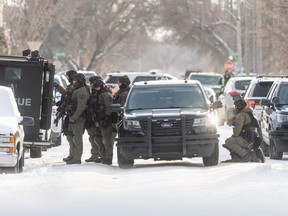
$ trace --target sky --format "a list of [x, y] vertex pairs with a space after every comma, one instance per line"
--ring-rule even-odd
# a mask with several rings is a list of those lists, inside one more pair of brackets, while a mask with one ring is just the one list
[[74, 216], [78, 215], [85, 216], [99, 215], [103, 216], [122, 215], [128, 216], [161, 215], [195, 215], [200, 216], [221, 215], [242, 216], [286, 214], [285, 206], [288, 199], [288, 158], [286, 154], [281, 162], [267, 158], [265, 163], [223, 163], [219, 162], [229, 158], [229, 152], [222, 147], [224, 140], [232, 134], [231, 127], [221, 125], [218, 129], [220, 136], [220, 157], [218, 166], [204, 167], [201, 158], [184, 159], [183, 161], [170, 161], [136, 160], [135, 166], [131, 169], [120, 169], [117, 165], [117, 159], [115, 153], [112, 166], [93, 163], [85, 163], [84, 159], [90, 157], [90, 146], [87, 134], [84, 134], [84, 151], [82, 159], [83, 163], [79, 165], [67, 165], [61, 160], [68, 154], [68, 144], [64, 136], [62, 146], [52, 148], [42, 153], [42, 158], [30, 158], [29, 153], [25, 153], [25, 164], [23, 174], [0, 174], [0, 198], [1, 216], [8, 215], [52, 216], [65, 215]]

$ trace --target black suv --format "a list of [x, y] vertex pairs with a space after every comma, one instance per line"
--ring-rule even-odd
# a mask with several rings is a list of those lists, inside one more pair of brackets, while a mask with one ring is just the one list
[[265, 156], [270, 156], [271, 159], [281, 160], [283, 156], [283, 152], [288, 152], [288, 78], [283, 78], [279, 80], [276, 80], [270, 89], [266, 98], [265, 99], [261, 99], [260, 104], [264, 107], [260, 117], [260, 123], [263, 139], [263, 146], [262, 146]]
[[222, 106], [221, 102], [217, 101], [212, 104], [208, 99], [201, 85], [198, 81], [171, 80], [173, 81], [152, 81], [135, 83], [131, 88], [125, 105], [123, 109], [122, 118], [119, 124], [117, 143], [117, 148], [118, 164], [120, 168], [132, 167], [135, 159], [174, 160], [180, 160], [184, 157], [190, 158], [195, 157], [202, 157], [205, 166], [210, 166], [217, 165], [219, 156], [218, 137], [213, 110]]

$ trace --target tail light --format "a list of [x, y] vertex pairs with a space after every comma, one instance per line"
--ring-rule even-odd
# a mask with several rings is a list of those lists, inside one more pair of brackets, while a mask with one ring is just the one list
[[229, 94], [231, 97], [236, 96], [240, 96], [242, 94], [238, 92], [229, 92]]
[[255, 106], [260, 104], [258, 103], [254, 100], [250, 99], [252, 100], [247, 100], [246, 102], [248, 107], [253, 108], [251, 109], [255, 109]]

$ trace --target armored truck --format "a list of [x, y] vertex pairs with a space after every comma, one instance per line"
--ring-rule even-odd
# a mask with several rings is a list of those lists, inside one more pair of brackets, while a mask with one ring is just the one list
[[[31, 52], [27, 49], [23, 54], [23, 56], [0, 56], [0, 85], [11, 87], [13, 89], [18, 108], [22, 116], [29, 116], [34, 118], [34, 126], [24, 127], [25, 136], [24, 141], [24, 147], [30, 149], [30, 158], [38, 158], [42, 156], [42, 150], [45, 148], [54, 146], [59, 138], [57, 137], [53, 137], [53, 133], [51, 133], [51, 126], [53, 123], [51, 120], [52, 116], [53, 94], [53, 88], [55, 69], [54, 65], [40, 56], [38, 50]], [[61, 136], [61, 134], [57, 134], [57, 136]]]

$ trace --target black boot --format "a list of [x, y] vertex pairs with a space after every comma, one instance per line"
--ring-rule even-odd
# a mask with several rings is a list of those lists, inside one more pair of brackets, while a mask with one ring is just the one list
[[73, 159], [72, 159], [68, 161], [67, 160], [66, 164], [81, 164], [81, 160]]
[[65, 162], [66, 162], [74, 158], [71, 156], [67, 156], [69, 157], [63, 158], [64, 163]]

